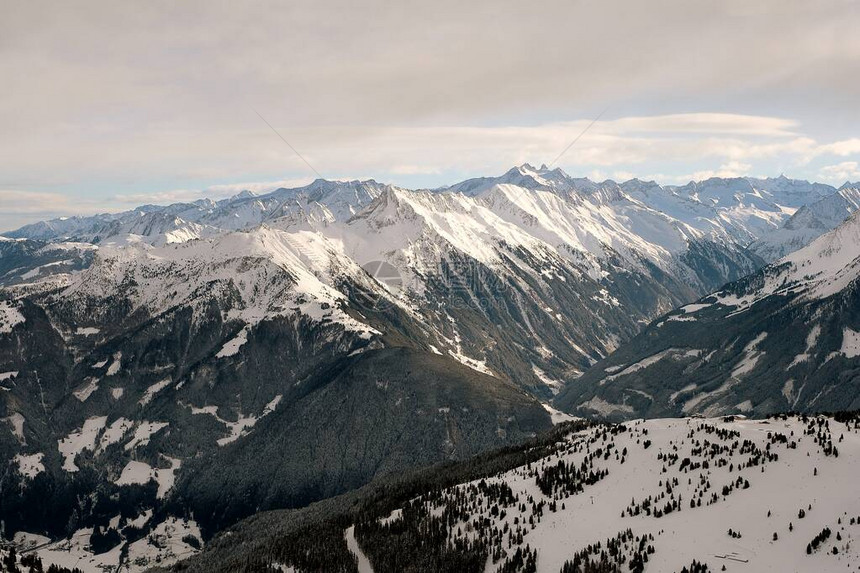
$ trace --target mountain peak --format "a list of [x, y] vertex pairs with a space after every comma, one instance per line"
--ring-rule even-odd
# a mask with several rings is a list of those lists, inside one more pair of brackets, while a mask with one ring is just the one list
[[241, 191], [230, 198], [231, 201], [233, 201], [251, 198], [258, 196], [253, 192], [247, 189]]

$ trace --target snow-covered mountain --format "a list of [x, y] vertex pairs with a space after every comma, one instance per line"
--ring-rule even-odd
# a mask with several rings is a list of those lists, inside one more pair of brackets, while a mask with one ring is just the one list
[[800, 208], [777, 230], [769, 232], [753, 243], [750, 247], [754, 252], [770, 263], [807, 245], [819, 236], [841, 224], [847, 217], [860, 208], [860, 185], [846, 183], [835, 193]]
[[[443, 190], [411, 191], [370, 181], [330, 182], [320, 180], [296, 190], [281, 189], [259, 197], [246, 192], [218, 203], [204, 200], [164, 207], [145, 206], [123, 214], [53, 221], [24, 227], [9, 236], [87, 241], [108, 250], [119, 247], [137, 250], [220, 236], [264, 225], [290, 233], [316, 234], [321, 242], [331, 241], [359, 266], [389, 263], [399, 276], [394, 297], [402, 308], [418, 314], [437, 340], [432, 347], [482, 371], [507, 377], [545, 398], [619, 345], [655, 317], [758, 268], [763, 262], [737, 241], [735, 227], [722, 224], [713, 207], [654, 184], [632, 181], [623, 185], [572, 178], [559, 169], [537, 169], [524, 164], [499, 177], [468, 181]], [[783, 213], [783, 208], [769, 205], [773, 212]], [[819, 190], [810, 186], [810, 198]], [[682, 219], [663, 211], [674, 210]]]
[[810, 245], [715, 293], [658, 319], [645, 331], [588, 372], [558, 398], [557, 404], [568, 411], [589, 412], [609, 417], [629, 417], [695, 413], [716, 414], [739, 412], [766, 413], [789, 410], [816, 411], [857, 408], [860, 388], [860, 212], [855, 212], [840, 226], [814, 240]]
[[[55, 538], [70, 535], [82, 545], [106, 543], [119, 554], [135, 553], [141, 530], [157, 537], [165, 527], [185, 535], [209, 533], [260, 508], [302, 505], [363, 485], [372, 478], [412, 467], [467, 457], [489, 448], [521, 440], [550, 425], [550, 415], [536, 399], [507, 381], [478, 372], [463, 358], [436, 355], [430, 347], [447, 348], [420, 314], [403, 305], [344, 252], [344, 244], [310, 231], [285, 231], [264, 226], [252, 230], [158, 247], [142, 244], [98, 248], [93, 263], [62, 286], [35, 290], [16, 286], [0, 293], [0, 452], [6, 468], [1, 514], [8, 534], [21, 531]], [[79, 508], [78, 495], [92, 496], [92, 504]], [[167, 518], [161, 509], [166, 505], [181, 509]], [[152, 565], [153, 553], [136, 566]], [[195, 521], [175, 521], [191, 512]], [[251, 503], [243, 492], [255, 490]]]
[[539, 169], [526, 164], [511, 170], [499, 177], [486, 177], [464, 181], [446, 189], [477, 195], [497, 185], [507, 184], [519, 187], [587, 197], [596, 194], [606, 196], [622, 194], [710, 236], [729, 237], [739, 244], [745, 246], [769, 231], [775, 230], [799, 208], [835, 193], [836, 189], [829, 185], [789, 179], [783, 176], [763, 179], [749, 178], [713, 178], [680, 186], [662, 186], [654, 182], [635, 179], [620, 183], [610, 180], [594, 182], [586, 178], [571, 177], [558, 168], [550, 170], [543, 166]]
[[0, 238], [0, 288], [13, 285], [39, 284], [38, 289], [45, 288], [45, 283], [58, 284], [65, 284], [73, 274], [81, 271], [90, 265], [98, 247], [88, 243], [48, 242], [37, 240]]
[[741, 417], [637, 420], [623, 425], [574, 426], [552, 438], [525, 447], [398, 482], [303, 512], [273, 512], [240, 524], [199, 555], [182, 563], [183, 571], [213, 573], [260, 570], [272, 563], [275, 570], [336, 570], [384, 573], [396, 571], [534, 571], [540, 573], [607, 571], [657, 572], [748, 571], [787, 571], [810, 572], [855, 570], [860, 563], [856, 542], [860, 533], [860, 488], [854, 476], [860, 469], [860, 425], [855, 415], [811, 417], [787, 416], [750, 420]]
[[[1, 512], [7, 531], [88, 539], [126, 556], [144, 531], [213, 532], [259, 509], [299, 506], [355, 488], [374, 478], [416, 466], [457, 459], [526, 438], [549, 426], [551, 418], [543, 403], [636, 334], [652, 319], [753, 271], [763, 263], [744, 243], [770, 224], [786, 219], [801, 195], [801, 183], [708, 182], [678, 189], [637, 181], [596, 183], [524, 164], [497, 178], [476, 179], [444, 190], [409, 190], [370, 181], [318, 182], [258, 196], [246, 192], [226, 200], [143, 207], [123, 213], [36, 223], [9, 234], [0, 248], [0, 462], [9, 468]], [[78, 498], [95, 490], [95, 499], [83, 508]], [[807, 186], [810, 202], [823, 189]], [[33, 499], [51, 499], [35, 512]]]
[[189, 203], [179, 203], [166, 206], [145, 205], [130, 211], [86, 217], [65, 217], [27, 225], [15, 231], [5, 233], [5, 237], [56, 241], [72, 241], [99, 244], [123, 244], [141, 242], [156, 245], [185, 242], [193, 239], [211, 237], [224, 232], [253, 228], [273, 218], [309, 213], [323, 220], [344, 219], [354, 214], [380, 194], [387, 186], [371, 181], [328, 181], [320, 179], [306, 186], [292, 189], [280, 189], [258, 196], [246, 190], [228, 199], [217, 201], [203, 199]]

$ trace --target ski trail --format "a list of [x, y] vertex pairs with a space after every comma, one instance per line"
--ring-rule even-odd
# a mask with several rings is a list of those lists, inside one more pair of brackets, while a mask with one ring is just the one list
[[348, 548], [358, 559], [358, 573], [373, 573], [373, 569], [370, 562], [359, 546], [354, 534], [354, 525], [345, 530], [345, 538]]

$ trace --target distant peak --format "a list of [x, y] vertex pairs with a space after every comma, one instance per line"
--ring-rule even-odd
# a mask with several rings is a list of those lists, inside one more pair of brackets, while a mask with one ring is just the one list
[[256, 194], [249, 190], [243, 190], [230, 198], [233, 200], [239, 200], [256, 197]]

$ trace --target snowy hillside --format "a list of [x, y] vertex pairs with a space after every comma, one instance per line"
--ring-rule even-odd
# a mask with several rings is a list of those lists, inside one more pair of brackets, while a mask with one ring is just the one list
[[320, 569], [383, 573], [409, 570], [478, 572], [515, 571], [558, 572], [610, 571], [681, 572], [698, 563], [698, 571], [783, 571], [814, 572], [856, 570], [860, 563], [860, 489], [853, 477], [860, 468], [860, 423], [855, 416], [805, 417], [781, 416], [751, 421], [742, 417], [635, 420], [622, 425], [599, 425], [563, 433], [555, 441], [523, 451], [519, 462], [497, 472], [489, 468], [518, 458], [502, 456], [476, 464], [477, 477], [457, 485], [422, 491], [396, 504], [394, 495], [408, 495], [391, 486], [390, 499], [374, 499], [363, 513], [336, 509], [329, 514], [304, 512], [302, 520], [288, 512], [278, 512], [244, 523], [187, 565], [190, 571], [252, 570], [256, 564], [277, 562], [281, 570], [306, 571], [312, 562]]
[[97, 247], [88, 243], [49, 242], [23, 239], [7, 239], [0, 236], [0, 287], [18, 286], [20, 290], [25, 290], [30, 286], [37, 288], [38, 283], [47, 283], [47, 288], [65, 284], [73, 274], [82, 270], [90, 265]]
[[849, 216], [860, 208], [860, 186], [846, 184], [835, 193], [800, 208], [784, 224], [781, 228], [766, 234], [749, 246], [752, 250], [770, 263], [804, 247], [821, 235], [837, 227]]
[[556, 402], [562, 410], [585, 412], [613, 418], [696, 413], [719, 414], [756, 412], [760, 414], [788, 410], [816, 411], [858, 407], [860, 307], [860, 212], [856, 212], [840, 226], [814, 240], [810, 245], [715, 293], [658, 319], [644, 332], [586, 373], [575, 385], [570, 385]]

